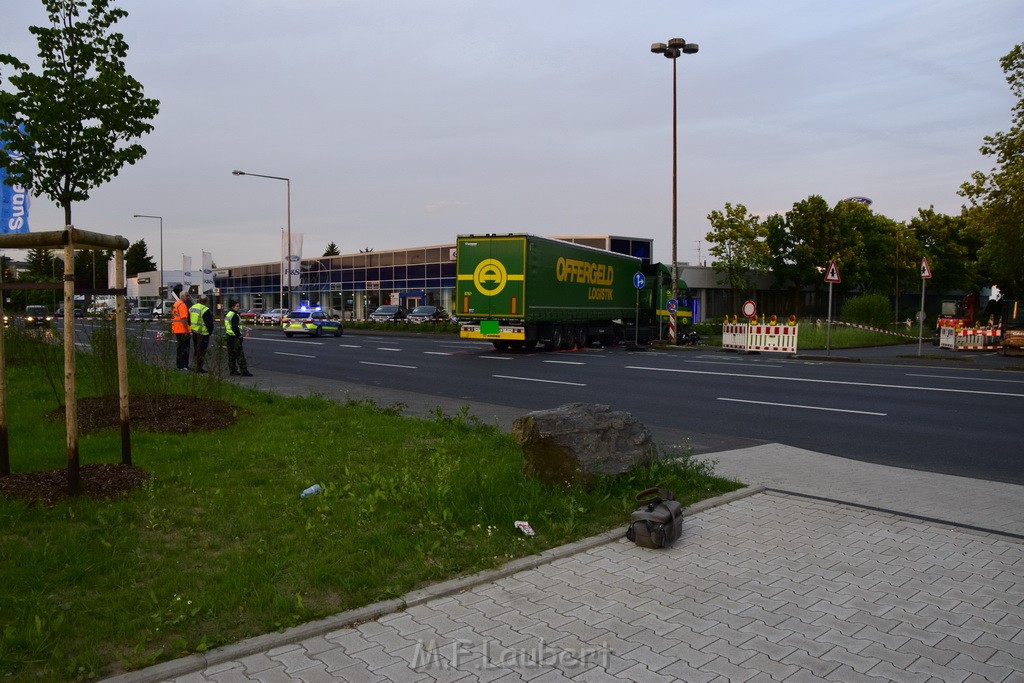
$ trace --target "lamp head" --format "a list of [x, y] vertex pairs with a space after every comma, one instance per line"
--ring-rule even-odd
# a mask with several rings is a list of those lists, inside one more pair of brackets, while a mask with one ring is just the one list
[[231, 175], [240, 176], [245, 175], [247, 174], [243, 171], [239, 170], [233, 170]]

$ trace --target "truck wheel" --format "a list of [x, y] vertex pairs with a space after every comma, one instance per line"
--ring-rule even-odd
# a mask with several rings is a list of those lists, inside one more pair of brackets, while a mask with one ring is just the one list
[[492, 344], [495, 350], [499, 352], [504, 352], [508, 350], [509, 346], [509, 341], [493, 341]]
[[552, 335], [552, 345], [554, 350], [565, 350], [567, 347], [566, 331], [564, 327], [560, 326], [556, 326]]
[[587, 328], [582, 326], [577, 328], [576, 335], [576, 340], [577, 348], [582, 349], [587, 348]]

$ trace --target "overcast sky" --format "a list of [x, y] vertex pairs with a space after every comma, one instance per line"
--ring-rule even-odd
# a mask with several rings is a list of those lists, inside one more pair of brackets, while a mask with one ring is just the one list
[[[141, 140], [149, 154], [72, 209], [76, 227], [146, 241], [151, 255], [160, 260], [158, 221], [133, 218], [133, 214], [162, 215], [165, 269], [181, 269], [181, 255], [211, 251], [218, 266], [277, 260], [287, 216], [285, 182], [232, 175], [232, 169], [290, 178], [292, 232], [305, 234], [304, 257], [320, 255], [331, 241], [344, 253], [453, 243], [459, 233], [620, 234], [654, 238], [656, 260], [671, 257], [672, 135], [672, 61], [649, 51], [651, 43], [681, 37], [701, 48], [678, 59], [679, 259], [707, 259], [707, 214], [731, 201], [761, 215], [785, 211], [814, 193], [833, 203], [851, 195], [871, 198], [874, 211], [898, 220], [909, 220], [921, 207], [957, 214], [963, 201], [955, 192], [972, 171], [989, 169], [993, 162], [978, 152], [984, 136], [1010, 128], [1013, 100], [998, 60], [1023, 39], [1024, 5], [1020, 0], [642, 0], [443, 0], [119, 0], [130, 16], [115, 26], [129, 42], [128, 69], [161, 104], [154, 132]], [[37, 48], [27, 26], [47, 23], [40, 0], [3, 0], [2, 51], [36, 64]], [[31, 210], [32, 231], [61, 230], [62, 214], [46, 197], [36, 197]]]

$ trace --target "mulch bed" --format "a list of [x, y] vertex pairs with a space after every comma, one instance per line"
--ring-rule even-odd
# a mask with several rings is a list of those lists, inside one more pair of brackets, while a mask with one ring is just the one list
[[[140, 430], [179, 434], [217, 430], [232, 425], [245, 410], [220, 399], [206, 399], [174, 394], [135, 394], [130, 397], [130, 423], [132, 430]], [[21, 472], [0, 478], [0, 495], [9, 498], [18, 498], [50, 506], [68, 498], [67, 468], [53, 470]], [[98, 499], [111, 498], [126, 494], [140, 485], [150, 477], [149, 473], [139, 467], [120, 464], [86, 464], [80, 466], [80, 495]], [[114, 396], [80, 398], [77, 405], [78, 426], [81, 434], [120, 426], [120, 412], [118, 398]], [[63, 407], [47, 416], [54, 421], [64, 421], [65, 412]]]

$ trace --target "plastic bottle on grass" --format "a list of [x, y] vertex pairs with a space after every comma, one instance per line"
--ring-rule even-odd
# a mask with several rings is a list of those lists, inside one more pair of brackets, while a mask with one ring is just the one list
[[323, 487], [319, 484], [315, 484], [301, 491], [300, 498], [304, 498], [310, 496], [318, 494], [323, 491]]

